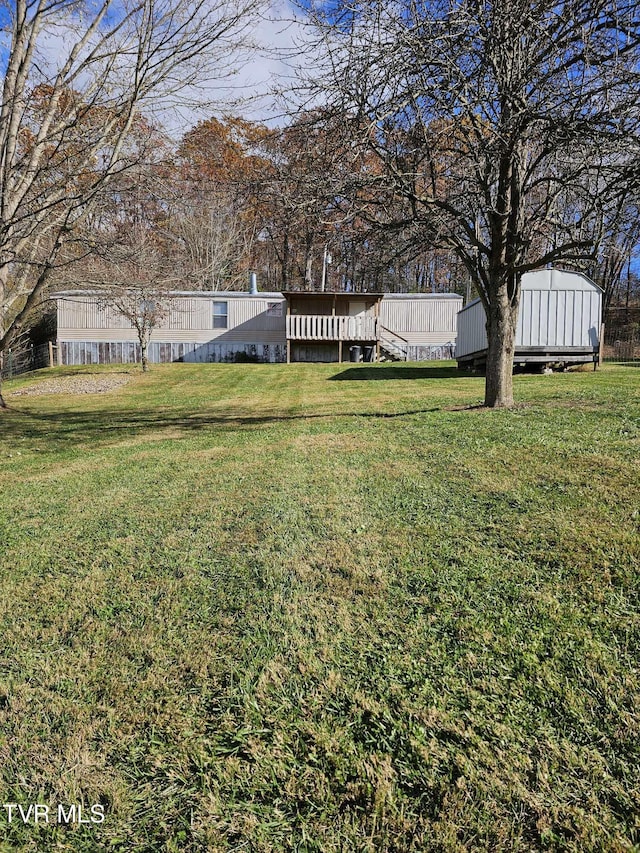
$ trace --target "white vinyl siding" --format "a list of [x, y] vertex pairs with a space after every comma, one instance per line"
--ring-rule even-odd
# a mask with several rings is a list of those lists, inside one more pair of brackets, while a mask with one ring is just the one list
[[[211, 342], [248, 344], [285, 344], [285, 299], [278, 294], [266, 294], [255, 297], [248, 294], [224, 294], [225, 299], [217, 299], [210, 293], [174, 295], [167, 301], [167, 313], [151, 332], [151, 342], [200, 343]], [[125, 342], [137, 340], [137, 336], [128, 319], [99, 295], [75, 293], [63, 293], [56, 297], [58, 309], [58, 340], [65, 341]], [[224, 327], [214, 328], [215, 315], [224, 319], [222, 314], [214, 315], [214, 304], [226, 305], [226, 323]], [[268, 305], [280, 306], [280, 316], [268, 315]]]
[[400, 298], [396, 296], [382, 298], [380, 308], [380, 323], [392, 333], [397, 335], [411, 345], [420, 346], [438, 346], [455, 342], [457, 333], [457, 316], [462, 306], [462, 297], [444, 297], [436, 295], [416, 296], [407, 295], [407, 297]]

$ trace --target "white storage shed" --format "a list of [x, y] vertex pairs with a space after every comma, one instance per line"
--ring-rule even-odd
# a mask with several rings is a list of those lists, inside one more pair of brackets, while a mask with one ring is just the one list
[[[523, 366], [530, 364], [558, 364], [564, 366], [597, 361], [600, 343], [602, 308], [602, 290], [584, 274], [562, 270], [546, 269], [523, 274], [521, 285], [521, 296], [515, 346], [514, 365]], [[465, 306], [458, 314], [456, 356], [459, 367], [485, 365], [487, 349], [486, 314], [481, 301], [477, 299]]]

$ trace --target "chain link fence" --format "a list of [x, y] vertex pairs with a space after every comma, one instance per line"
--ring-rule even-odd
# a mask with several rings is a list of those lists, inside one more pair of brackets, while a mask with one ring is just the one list
[[622, 308], [616, 307], [610, 308], [605, 319], [605, 328], [603, 354], [603, 361], [624, 364], [640, 364], [640, 308], [634, 306]]
[[640, 333], [638, 332], [615, 336], [607, 336], [605, 331], [605, 343], [603, 353], [603, 361], [608, 362], [628, 364], [640, 364]]

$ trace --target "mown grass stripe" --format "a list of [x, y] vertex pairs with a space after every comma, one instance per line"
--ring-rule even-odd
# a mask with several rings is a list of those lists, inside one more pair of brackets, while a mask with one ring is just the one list
[[[610, 367], [594, 373], [515, 377], [519, 408], [505, 413], [474, 408], [482, 396], [482, 380], [437, 364], [353, 367], [332, 365], [162, 365], [106, 394], [11, 397], [11, 389], [38, 382], [38, 376], [6, 386], [12, 410], [2, 415], [0, 528], [4, 540], [0, 566], [0, 794], [5, 802], [103, 802], [108, 819], [94, 827], [4, 825], [0, 850], [254, 851], [631, 850], [640, 844], [638, 620], [640, 394], [634, 370]], [[87, 368], [47, 370], [46, 376], [127, 370]]]

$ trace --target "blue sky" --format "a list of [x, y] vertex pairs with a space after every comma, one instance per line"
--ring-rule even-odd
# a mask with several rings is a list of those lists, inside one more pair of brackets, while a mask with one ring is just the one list
[[[251, 29], [250, 37], [255, 46], [237, 55], [231, 75], [222, 78], [202, 79], [197, 91], [185, 92], [181, 103], [160, 103], [155, 111], [159, 119], [174, 133], [182, 133], [185, 128], [214, 112], [231, 112], [240, 113], [253, 120], [274, 124], [282, 123], [281, 105], [277, 105], [272, 96], [272, 89], [285, 87], [295, 77], [295, 68], [305, 61], [300, 49], [308, 38], [304, 18], [298, 7], [288, 0], [271, 0]], [[64, 27], [60, 22], [55, 26], [50, 27], [40, 40], [42, 47], [40, 66], [53, 68], [58, 57], [63, 55], [66, 41]], [[5, 73], [10, 39], [10, 10], [14, 0], [8, 0], [9, 6], [0, 6], [0, 69]], [[119, 0], [114, 0], [110, 17], [116, 16], [121, 6]], [[90, 8], [93, 13], [98, 7], [97, 2], [84, 3], [84, 9]], [[203, 105], [200, 110], [188, 101], [203, 100]]]

